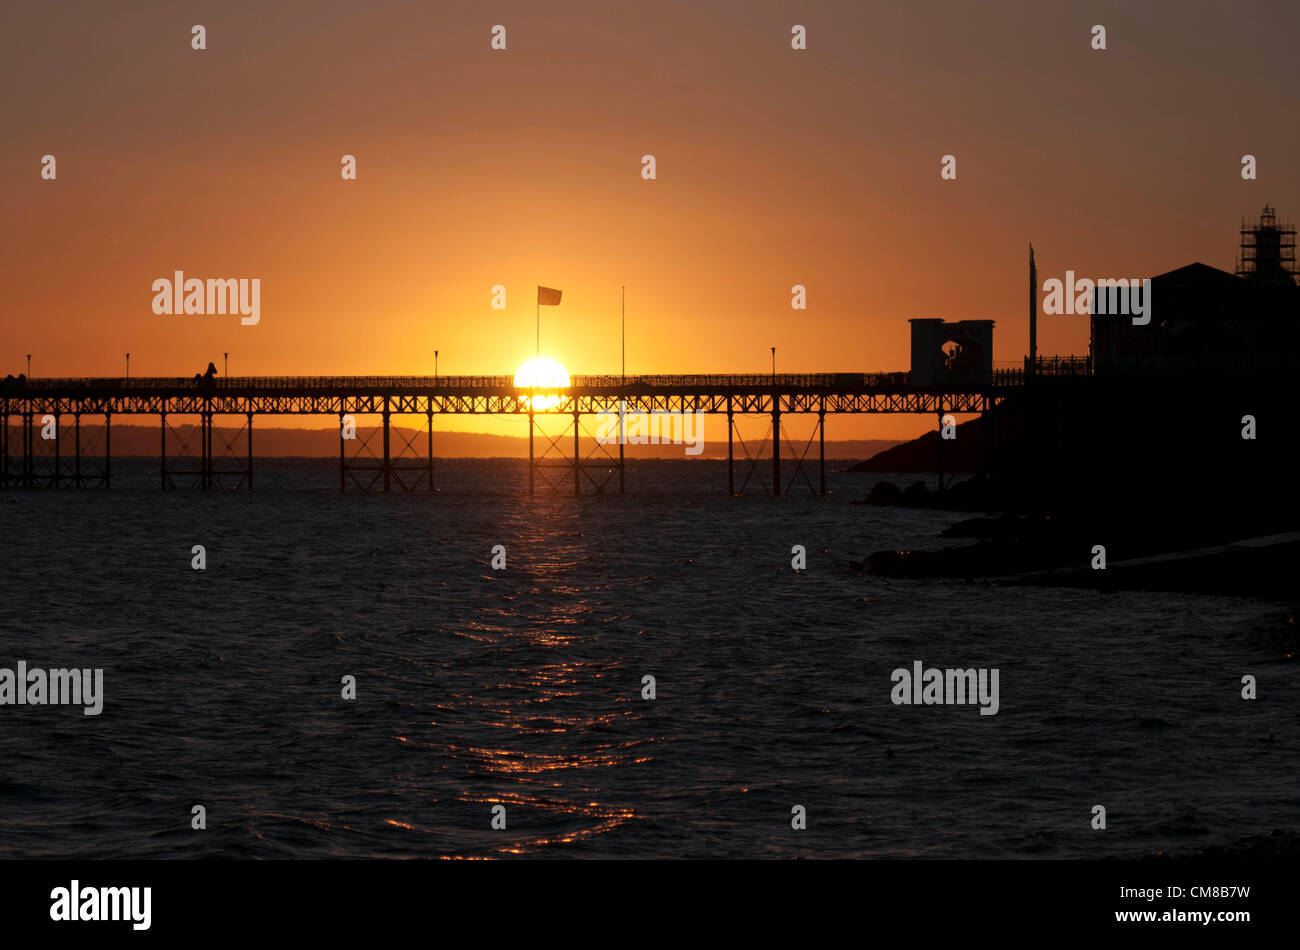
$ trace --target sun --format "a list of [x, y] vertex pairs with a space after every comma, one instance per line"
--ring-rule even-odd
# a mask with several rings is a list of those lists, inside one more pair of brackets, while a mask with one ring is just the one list
[[[521, 389], [564, 389], [570, 385], [570, 378], [564, 367], [554, 360], [546, 357], [539, 357], [528, 361], [519, 368], [515, 376], [514, 385]], [[525, 399], [535, 411], [545, 411], [559, 406], [567, 397], [554, 395], [536, 395]]]

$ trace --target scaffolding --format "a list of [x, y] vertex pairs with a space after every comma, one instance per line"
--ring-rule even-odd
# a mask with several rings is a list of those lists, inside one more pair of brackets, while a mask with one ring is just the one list
[[1266, 204], [1258, 221], [1248, 222], [1242, 219], [1240, 251], [1235, 275], [1263, 284], [1295, 285], [1300, 282], [1296, 264], [1296, 229], [1294, 225], [1278, 224], [1275, 210]]

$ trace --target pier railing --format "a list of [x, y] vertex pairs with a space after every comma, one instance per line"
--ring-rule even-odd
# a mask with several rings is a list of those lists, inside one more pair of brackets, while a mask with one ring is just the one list
[[[1040, 357], [1034, 361], [1033, 374], [1040, 377], [1081, 377], [1094, 375], [1095, 369], [1091, 356], [1066, 356]], [[1027, 357], [1020, 361], [994, 361], [993, 366], [993, 383], [996, 388], [1022, 386], [1030, 367], [1030, 361]]]
[[[249, 395], [285, 393], [304, 394], [410, 393], [442, 395], [507, 395], [521, 392], [512, 375], [414, 376], [109, 377], [55, 378], [8, 377], [0, 380], [0, 396], [31, 394], [70, 396], [104, 394], [128, 395], [209, 392]], [[958, 374], [930, 386], [913, 386], [909, 372], [781, 374], [696, 374], [574, 375], [566, 387], [526, 387], [529, 393], [585, 395], [631, 392], [713, 393], [802, 392], [842, 393], [931, 391], [976, 392], [1013, 389], [1024, 385], [1030, 369], [1029, 358], [1017, 361], [994, 361], [990, 378]], [[1099, 360], [1089, 356], [1038, 357], [1031, 375], [1042, 378], [1132, 376], [1151, 374], [1294, 372], [1294, 358], [1287, 353], [1272, 359], [1235, 359], [1231, 357], [1141, 356], [1109, 357]]]
[[[0, 382], [0, 389], [10, 392], [148, 392], [186, 390], [243, 391], [335, 391], [430, 390], [437, 391], [518, 392], [513, 376], [438, 376], [381, 376], [151, 377], [118, 378], [104, 377], [7, 379]], [[589, 375], [572, 377], [568, 387], [534, 387], [538, 392], [630, 389], [703, 390], [807, 389], [856, 390], [874, 388], [908, 388], [908, 374], [904, 372], [882, 373], [650, 375]]]

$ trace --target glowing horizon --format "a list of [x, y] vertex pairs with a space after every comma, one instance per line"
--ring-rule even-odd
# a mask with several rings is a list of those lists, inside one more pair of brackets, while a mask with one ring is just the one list
[[[229, 353], [229, 376], [433, 375], [436, 348], [439, 376], [498, 374], [535, 356], [535, 287], [563, 287], [563, 303], [544, 314], [546, 346], [581, 374], [648, 374], [768, 373], [774, 345], [778, 372], [890, 372], [909, 368], [908, 318], [994, 319], [994, 361], [1015, 363], [1027, 353], [1026, 248], [1033, 241], [1042, 274], [1157, 274], [1196, 261], [1232, 271], [1240, 221], [1266, 203], [1300, 216], [1300, 182], [1284, 161], [1300, 144], [1275, 64], [1289, 61], [1288, 32], [1221, 9], [1157, 20], [1135, 13], [1118, 19], [1105, 53], [1090, 48], [1088, 26], [1063, 7], [1021, 13], [962, 3], [807, 10], [807, 49], [791, 50], [789, 10], [758, 3], [744, 13], [708, 0], [665, 17], [653, 10], [579, 0], [569, 16], [506, 0], [490, 19], [509, 24], [509, 50], [493, 51], [481, 12], [402, 5], [350, 10], [285, 0], [271, 22], [254, 9], [222, 9], [201, 52], [172, 17], [124, 15], [96, 4], [20, 5], [8, 14], [14, 45], [0, 67], [11, 88], [41, 88], [10, 103], [0, 155], [0, 213], [14, 225], [0, 235], [0, 278], [7, 289], [0, 377], [25, 371], [29, 352], [35, 377], [123, 376], [129, 350], [131, 376], [189, 376]], [[152, 311], [153, 282], [180, 272], [195, 278], [260, 280], [260, 319]], [[834, 420], [831, 438], [908, 438], [935, 426], [930, 417], [867, 416]], [[1086, 355], [1088, 321], [1066, 316], [1039, 320], [1040, 354]], [[450, 428], [517, 434], [516, 419], [446, 419]], [[1239, 156], [1259, 155], [1260, 181], [1241, 180]], [[940, 178], [942, 155], [956, 155], [956, 180]], [[57, 180], [41, 179], [43, 155], [57, 157]], [[1206, 122], [1221, 130], [1221, 147], [1204, 148]], [[805, 286], [807, 310], [792, 309], [793, 286]], [[656, 179], [641, 177], [643, 155], [656, 156]], [[339, 175], [345, 155], [355, 156], [355, 180]], [[621, 334], [621, 287], [627, 286], [626, 345]], [[918, 49], [940, 68], [917, 70]]]

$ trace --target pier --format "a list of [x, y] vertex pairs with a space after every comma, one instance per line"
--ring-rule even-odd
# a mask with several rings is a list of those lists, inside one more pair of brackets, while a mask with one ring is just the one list
[[[825, 494], [825, 428], [827, 415], [901, 413], [934, 415], [985, 413], [1024, 382], [1024, 369], [995, 369], [988, 385], [952, 387], [914, 386], [907, 372], [863, 374], [575, 376], [564, 389], [519, 389], [511, 376], [168, 378], [11, 378], [0, 384], [0, 412], [4, 418], [4, 443], [0, 461], [0, 489], [111, 487], [112, 481], [112, 421], [121, 417], [155, 417], [159, 429], [159, 488], [253, 488], [255, 419], [268, 416], [330, 416], [339, 421], [339, 490], [434, 491], [435, 421], [441, 416], [484, 415], [526, 417], [529, 431], [529, 490], [603, 493], [616, 477], [619, 493], [626, 488], [623, 444], [597, 444], [597, 450], [584, 455], [583, 437], [596, 438], [589, 424], [602, 414], [694, 413], [727, 417], [729, 492], [743, 494], [761, 461], [770, 464], [770, 483], [761, 473], [758, 481], [770, 494], [787, 494], [801, 477], [814, 493]], [[782, 419], [794, 414], [815, 418], [815, 429], [802, 453], [786, 439]], [[769, 416], [768, 434], [754, 450], [737, 432], [738, 416]], [[379, 444], [347, 436], [359, 417], [378, 417]], [[393, 431], [395, 416], [419, 423], [415, 437]], [[92, 422], [97, 430], [94, 445], [83, 439], [82, 426]], [[815, 482], [811, 474], [811, 442], [819, 443]], [[233, 440], [216, 427], [227, 420], [237, 426]], [[185, 434], [179, 427], [188, 420], [198, 421]], [[783, 460], [782, 441], [790, 448]]]

